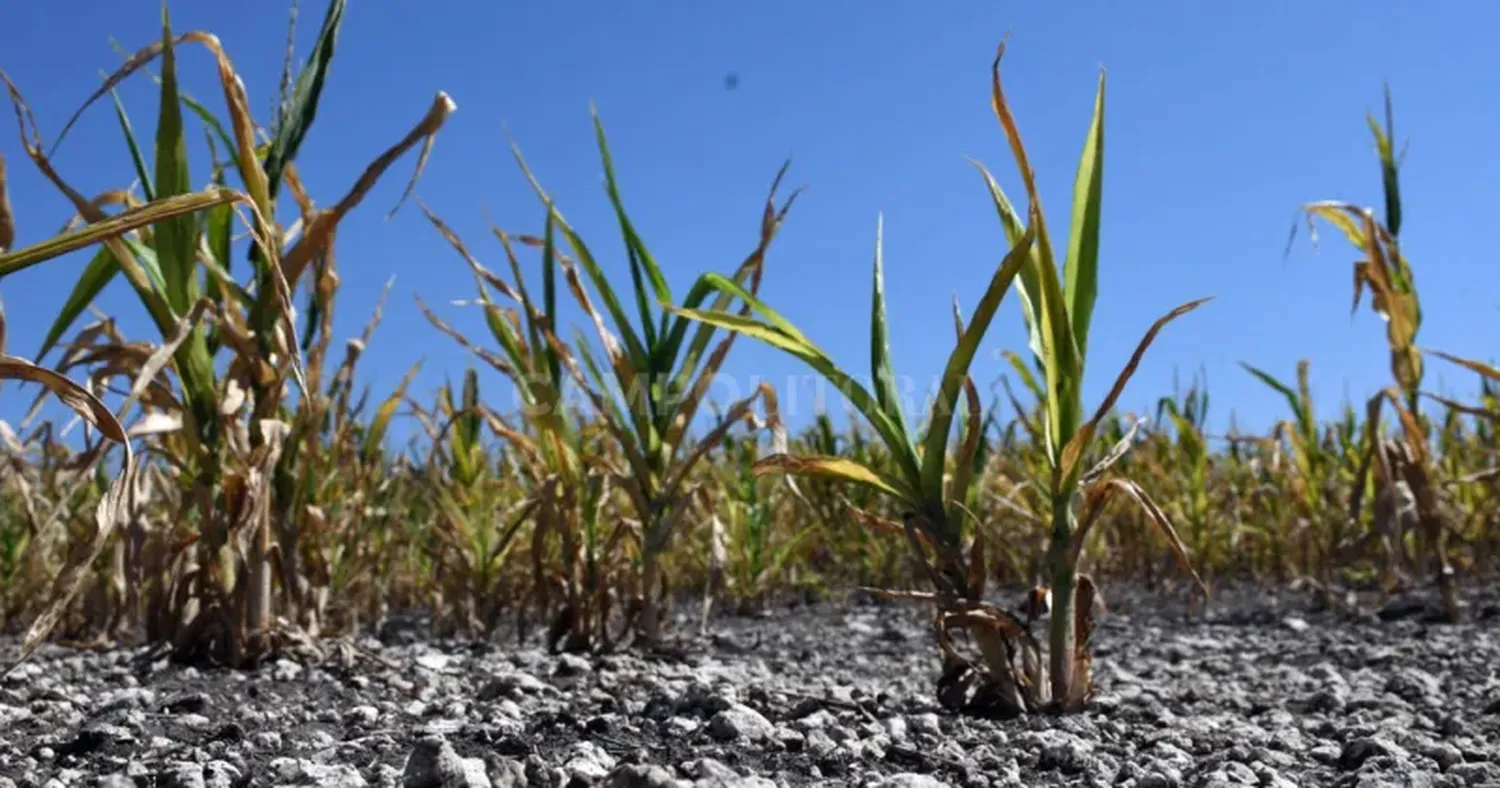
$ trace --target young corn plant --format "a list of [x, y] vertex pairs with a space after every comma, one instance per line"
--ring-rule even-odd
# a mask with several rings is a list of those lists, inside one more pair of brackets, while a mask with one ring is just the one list
[[[833, 479], [806, 478], [783, 499], [790, 510], [779, 513], [799, 521], [809, 517], [815, 531], [803, 566], [815, 576], [826, 577], [843, 574], [857, 586], [894, 584], [905, 537], [900, 527], [880, 531], [878, 521], [859, 517], [878, 505], [879, 492], [867, 487], [842, 485]], [[847, 457], [873, 468], [885, 468], [887, 459], [877, 443], [872, 443], [865, 427], [854, 420], [842, 435], [836, 430], [828, 413], [820, 411], [809, 426], [789, 444], [797, 453]]]
[[1385, 221], [1376, 220], [1373, 209], [1341, 201], [1319, 201], [1302, 206], [1315, 242], [1315, 221], [1320, 219], [1334, 226], [1364, 256], [1354, 264], [1354, 294], [1352, 310], [1357, 310], [1365, 287], [1371, 291], [1371, 309], [1384, 321], [1394, 385], [1380, 392], [1369, 404], [1370, 419], [1377, 425], [1382, 401], [1389, 400], [1403, 428], [1400, 444], [1387, 444], [1376, 430], [1368, 448], [1374, 458], [1377, 498], [1395, 508], [1402, 499], [1411, 499], [1420, 528], [1423, 563], [1429, 564], [1442, 600], [1442, 617], [1453, 622], [1461, 616], [1454, 571], [1448, 556], [1448, 526], [1440, 506], [1439, 485], [1434, 475], [1438, 469], [1430, 444], [1431, 424], [1419, 407], [1424, 369], [1422, 354], [1416, 342], [1422, 314], [1413, 272], [1397, 240], [1402, 224], [1398, 155], [1395, 151], [1392, 103], [1388, 86], [1385, 92], [1385, 126], [1368, 113], [1366, 119], [1375, 143], [1381, 171]]
[[[610, 649], [624, 635], [609, 630], [612, 613], [624, 613], [617, 597], [624, 580], [620, 557], [629, 538], [622, 522], [609, 529], [601, 512], [608, 500], [607, 457], [594, 449], [564, 404], [566, 350], [554, 344], [557, 323], [556, 274], [559, 264], [554, 222], [549, 214], [542, 238], [523, 236], [513, 239], [541, 249], [542, 288], [538, 305], [522, 274], [511, 234], [491, 227], [504, 250], [514, 282], [509, 282], [481, 264], [447, 225], [423, 205], [430, 221], [466, 262], [473, 276], [489, 330], [501, 353], [479, 347], [420, 304], [431, 324], [475, 353], [510, 380], [520, 398], [519, 420], [514, 423], [488, 407], [481, 410], [493, 429], [513, 450], [525, 503], [521, 511], [532, 526], [533, 593], [540, 613], [551, 618], [547, 646], [570, 651]], [[551, 566], [544, 545], [556, 541], [558, 561]], [[499, 304], [491, 294], [491, 288], [515, 306]], [[561, 598], [554, 600], [552, 589], [559, 588]]]
[[718, 465], [722, 475], [719, 483], [725, 494], [718, 497], [711, 514], [711, 539], [724, 542], [727, 590], [737, 602], [739, 613], [749, 613], [762, 609], [770, 592], [786, 584], [783, 574], [803, 543], [817, 532], [810, 524], [787, 534], [776, 534], [776, 500], [762, 475], [754, 472], [761, 450], [757, 433], [742, 436], [726, 435], [721, 444], [723, 448]]
[[1304, 359], [1297, 364], [1297, 385], [1295, 389], [1265, 371], [1241, 362], [1242, 367], [1258, 380], [1284, 397], [1293, 415], [1292, 420], [1279, 422], [1275, 428], [1275, 434], [1288, 440], [1292, 462], [1288, 481], [1293, 520], [1277, 533], [1277, 540], [1283, 550], [1294, 544], [1302, 546], [1298, 569], [1300, 577], [1313, 579], [1321, 588], [1324, 602], [1332, 602], [1330, 567], [1327, 560], [1336, 546], [1331, 539], [1344, 515], [1336, 494], [1337, 468], [1336, 459], [1324, 442], [1316, 418], [1309, 380], [1309, 362]]
[[[764, 470], [835, 478], [877, 488], [901, 504], [910, 547], [936, 591], [914, 596], [937, 602], [937, 635], [946, 662], [938, 693], [951, 706], [1013, 714], [1040, 710], [1075, 711], [1083, 707], [1091, 691], [1089, 646], [1095, 590], [1091, 580], [1076, 573], [1086, 536], [1112, 492], [1124, 492], [1147, 509], [1186, 563], [1186, 552], [1163, 513], [1134, 481], [1105, 475], [1128, 440], [1085, 474], [1082, 454], [1162, 325], [1201, 304], [1202, 300], [1180, 306], [1153, 324], [1095, 416], [1083, 422], [1081, 396], [1084, 352], [1096, 288], [1102, 198], [1103, 76], [1075, 188], [1073, 221], [1061, 281], [1028, 160], [1000, 86], [999, 65], [1003, 44], [992, 66], [992, 102], [1022, 174], [1029, 200], [1024, 224], [992, 177], [979, 166], [1012, 244], [966, 324], [957, 318], [958, 343], [949, 357], [928, 418], [928, 431], [919, 446], [905, 422], [889, 357], [880, 234], [877, 230], [871, 329], [872, 393], [858, 384], [793, 325], [735, 283], [717, 277], [712, 285], [749, 302], [764, 322], [722, 312], [681, 310], [691, 318], [750, 335], [802, 359], [837, 386], [879, 434], [894, 457], [895, 472], [884, 472], [840, 457], [775, 455], [760, 461]], [[967, 371], [1005, 293], [1014, 281], [1019, 284], [1027, 326], [1046, 381], [1046, 438], [1051, 477], [1041, 481], [1052, 503], [1050, 576], [1053, 604], [1049, 665], [1045, 667], [1027, 625], [1012, 614], [982, 600], [986, 578], [982, 530], [965, 548], [963, 503], [973, 480], [973, 463], [981, 438], [979, 397]], [[970, 418], [949, 473], [947, 447], [960, 390], [965, 391]], [[965, 630], [976, 639], [983, 659], [972, 664], [952, 646], [952, 635]]]
[[[1209, 399], [1207, 389], [1196, 378], [1182, 397], [1165, 397], [1158, 401], [1157, 422], [1165, 415], [1171, 425], [1175, 441], [1160, 440], [1160, 444], [1165, 477], [1180, 491], [1175, 499], [1165, 507], [1178, 523], [1186, 522], [1188, 527], [1187, 543], [1200, 561], [1207, 561], [1218, 540], [1212, 530], [1209, 479], [1211, 460], [1204, 429]], [[1233, 544], [1225, 544], [1223, 549], [1232, 550]]]
[[[178, 657], [206, 656], [229, 665], [253, 662], [269, 649], [277, 621], [273, 581], [281, 577], [285, 618], [298, 621], [307, 593], [299, 577], [300, 517], [320, 500], [308, 498], [299, 454], [304, 445], [314, 452], [329, 404], [314, 387], [298, 343], [290, 299], [306, 274], [311, 280], [313, 305], [304, 334], [326, 351], [328, 323], [318, 316], [332, 309], [332, 243], [339, 221], [355, 208], [397, 158], [422, 143], [420, 171], [433, 138], [455, 107], [443, 93], [412, 132], [373, 161], [353, 188], [332, 208], [317, 210], [302, 188], [293, 162], [316, 112], [343, 13], [343, 0], [331, 0], [312, 56], [292, 84], [290, 71], [283, 77], [287, 90], [268, 133], [255, 127], [242, 81], [217, 37], [198, 30], [175, 36], [163, 9], [161, 40], [129, 56], [64, 126], [63, 135], [85, 109], [156, 59], [161, 59], [160, 96], [152, 171], [118, 101], [116, 110], [145, 200], [123, 191], [90, 200], [71, 187], [52, 164], [21, 92], [6, 80], [27, 153], [46, 178], [71, 201], [86, 227], [0, 257], [0, 276], [13, 274], [47, 257], [102, 241], [104, 247], [90, 262], [49, 331], [39, 356], [44, 356], [115, 275], [123, 273], [161, 336], [176, 384], [127, 346], [93, 347], [89, 359], [103, 371], [135, 378], [149, 371], [160, 409], [146, 415], [172, 424], [149, 432], [169, 470], [155, 490], [173, 510], [152, 527], [142, 517], [133, 522], [171, 546], [169, 577], [161, 578], [151, 611], [134, 611], [147, 622], [148, 637], [174, 643]], [[215, 58], [229, 118], [227, 125], [178, 89], [176, 48], [188, 43], [206, 47]], [[223, 145], [229, 162], [213, 162], [211, 187], [192, 193], [182, 106], [203, 120], [212, 151]], [[237, 212], [250, 233], [250, 283], [232, 278], [233, 220]], [[294, 197], [301, 219], [290, 229], [277, 224], [276, 195], [283, 188]], [[138, 550], [129, 559], [137, 576], [147, 558]], [[241, 191], [225, 186], [229, 171], [239, 175]], [[118, 203], [127, 209], [111, 217], [104, 208]], [[301, 396], [293, 404], [288, 396], [293, 380]], [[192, 533], [171, 533], [185, 523]]]
[[[593, 325], [611, 374], [608, 378], [580, 334], [570, 350], [549, 327], [546, 333], [564, 368], [596, 409], [625, 457], [627, 467], [609, 475], [612, 483], [626, 493], [640, 530], [641, 563], [636, 633], [643, 646], [655, 646], [661, 639], [669, 590], [663, 564], [674, 536], [689, 509], [696, 487], [688, 482], [693, 469], [715, 443], [750, 412], [759, 398], [780, 443], [786, 442], [775, 409], [774, 390], [766, 384], [729, 407], [724, 416], [695, 447], [688, 448], [688, 429], [737, 335], [731, 332], [709, 351], [715, 327], [701, 324], [689, 337], [690, 319], [653, 310], [652, 301], [667, 309], [675, 309], [671, 288], [626, 212], [602, 124], [596, 112], [593, 120], [604, 171], [606, 192], [617, 217], [626, 250], [640, 325], [634, 325], [591, 249], [566, 220], [513, 145], [516, 160], [547, 211], [549, 221], [565, 239], [573, 257], [558, 255], [569, 289]], [[795, 192], [777, 209], [775, 192], [788, 165], [783, 165], [773, 182], [763, 210], [757, 244], [730, 277], [707, 273], [696, 281], [679, 306], [690, 311], [699, 307], [715, 292], [714, 281], [729, 282], [741, 297], [753, 300], [763, 276], [765, 256], [795, 198]], [[716, 312], [729, 308], [735, 294], [721, 291], [711, 305]], [[604, 303], [598, 309], [583, 284], [585, 274]], [[739, 313], [748, 312], [748, 300]]]

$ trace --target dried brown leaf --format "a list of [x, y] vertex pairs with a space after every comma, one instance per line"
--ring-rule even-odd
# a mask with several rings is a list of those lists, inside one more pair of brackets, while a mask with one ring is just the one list
[[4, 671], [7, 675], [28, 658], [58, 623], [81, 586], [91, 565], [113, 530], [126, 519], [129, 509], [128, 497], [133, 488], [134, 456], [128, 437], [119, 421], [98, 398], [70, 379], [18, 357], [0, 354], [0, 378], [33, 382], [42, 385], [95, 427], [107, 438], [123, 446], [124, 455], [121, 471], [112, 482], [95, 511], [95, 526], [90, 540], [74, 542], [64, 566], [55, 578], [46, 606], [25, 633], [19, 657]]
[[1192, 565], [1187, 549], [1176, 532], [1169, 518], [1140, 485], [1131, 480], [1117, 477], [1109, 477], [1095, 482], [1086, 489], [1083, 510], [1069, 546], [1069, 561], [1076, 567], [1089, 531], [1101, 513], [1111, 493], [1117, 491], [1124, 492], [1138, 504], [1150, 520], [1166, 537], [1174, 553], [1205, 596], [1209, 593], [1206, 586]]

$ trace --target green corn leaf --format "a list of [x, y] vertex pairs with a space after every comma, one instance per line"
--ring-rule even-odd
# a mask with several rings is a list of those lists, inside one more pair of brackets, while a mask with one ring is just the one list
[[1385, 117], [1386, 125], [1383, 130], [1372, 115], [1366, 117], [1375, 140], [1381, 166], [1386, 218], [1385, 225], [1392, 236], [1399, 236], [1402, 219], [1402, 215], [1398, 175], [1399, 163], [1395, 155], [1393, 138], [1394, 130], [1393, 109], [1389, 84], [1384, 85]]
[[906, 421], [901, 404], [890, 356], [885, 295], [883, 283], [883, 216], [877, 216], [877, 227], [873, 271], [871, 322], [871, 367], [874, 386], [878, 402], [891, 420], [905, 429]]
[[165, 281], [156, 252], [152, 249], [134, 238], [128, 236], [121, 239], [144, 271], [158, 298], [165, 292]]
[[[699, 323], [679, 361], [678, 355], [686, 336], [690, 320], [680, 314], [675, 317], [659, 349], [662, 357], [661, 368], [668, 369], [675, 363], [677, 371], [671, 383], [673, 394], [686, 391], [717, 329], [711, 324]], [[722, 280], [722, 274], [708, 273], [700, 276], [694, 283], [680, 307], [687, 309], [698, 309], [709, 296], [717, 293], [709, 311], [727, 311], [734, 298], [733, 294], [717, 288], [713, 282]], [[747, 257], [730, 281], [743, 289], [747, 279], [760, 270], [759, 250]]]
[[1066, 305], [1054, 264], [1043, 255], [1041, 260], [1033, 258], [1040, 288], [1040, 313], [1043, 339], [1047, 398], [1049, 449], [1054, 458], [1054, 469], [1060, 469], [1062, 448], [1074, 438], [1082, 417], [1081, 389], [1083, 370], [1073, 339], [1069, 317], [1066, 312]]
[[[225, 146], [233, 162], [238, 166], [238, 159], [236, 145], [219, 120], [204, 106], [178, 85], [178, 92], [181, 103], [202, 120], [207, 128], [211, 130]], [[122, 58], [129, 59], [132, 54], [123, 50], [115, 40], [111, 39], [110, 44]], [[161, 87], [161, 78], [146, 67], [142, 67], [155, 85]], [[54, 151], [59, 147], [63, 138], [72, 124], [71, 120], [53, 144]], [[92, 103], [92, 97], [88, 103]]]
[[1045, 403], [1045, 392], [1026, 363], [1015, 352], [1008, 350], [1003, 350], [1002, 355], [1017, 374], [1023, 384], [1033, 396], [1037, 403]]
[[240, 164], [237, 145], [217, 117], [202, 104], [185, 93], [180, 96], [182, 104], [197, 116], [211, 132], [224, 146], [232, 164], [239, 170]]
[[[673, 313], [685, 315], [693, 319], [747, 335], [788, 352], [801, 359], [829, 380], [872, 425], [895, 457], [902, 474], [911, 481], [905, 485], [910, 489], [918, 489], [921, 475], [905, 426], [897, 425], [886, 413], [871, 394], [831, 361], [826, 354], [795, 331], [782, 328], [786, 321], [759, 301], [741, 290], [741, 297], [746, 299], [756, 311], [766, 317], [771, 326], [746, 317], [724, 312], [669, 308]], [[735, 287], [721, 278], [720, 287]]]
[[419, 361], [411, 367], [393, 392], [377, 409], [367, 429], [361, 451], [361, 455], [366, 462], [371, 462], [379, 456], [380, 447], [388, 431], [389, 425], [395, 413], [405, 396], [405, 392], [423, 363]]
[[[168, 12], [164, 1], [162, 11], [163, 48], [159, 115], [156, 133], [155, 194], [159, 200], [189, 194], [191, 189], [184, 130], [176, 74], [176, 57]], [[193, 214], [184, 214], [155, 225], [153, 232], [154, 249], [163, 282], [165, 298], [175, 316], [185, 315], [199, 296], [199, 283], [196, 264], [198, 222]], [[217, 399], [213, 359], [209, 354], [204, 326], [195, 326], [175, 355], [176, 366], [184, 391], [184, 399], [198, 441], [214, 450], [218, 431]]]
[[344, 0], [330, 0], [328, 7], [311, 56], [298, 75], [290, 99], [265, 159], [264, 168], [267, 177], [270, 197], [274, 200], [287, 165], [293, 161], [315, 118], [333, 56], [345, 6]]
[[[596, 108], [590, 106], [597, 142], [603, 165], [608, 196], [617, 216], [630, 258], [632, 273], [635, 283], [637, 298], [643, 321], [643, 329], [649, 346], [655, 347], [656, 330], [652, 327], [649, 306], [640, 276], [643, 268], [658, 303], [672, 301], [670, 289], [654, 258], [646, 248], [625, 211], [602, 122]], [[663, 315], [661, 330], [665, 334], [666, 321]]]
[[[758, 291], [765, 255], [798, 194], [794, 192], [778, 210], [775, 206], [776, 191], [790, 165], [789, 159], [782, 166], [773, 180], [763, 213], [758, 244], [743, 260], [731, 278], [734, 283], [743, 287], [748, 280], [751, 293]], [[685, 356], [677, 367], [678, 371], [672, 383], [674, 393], [684, 391], [696, 370], [699, 361], [715, 331], [712, 325], [699, 324]], [[678, 314], [673, 321], [665, 341], [660, 348], [660, 354], [665, 361], [659, 363], [659, 368], [670, 369], [676, 360], [690, 321]], [[708, 274], [696, 280], [680, 307], [691, 309], [701, 308], [704, 299], [717, 290]], [[710, 309], [714, 311], [726, 311], [733, 298], [729, 293], [719, 291]]]
[[[1018, 296], [1022, 307], [1023, 317], [1028, 333], [1028, 345], [1035, 358], [1040, 362], [1046, 357], [1041, 331], [1041, 323], [1037, 315], [1036, 294], [1041, 293], [1034, 267], [1029, 265], [1022, 268], [1017, 284]], [[1024, 232], [1024, 224], [1001, 187], [984, 165], [971, 159], [972, 163], [981, 174], [1006, 234], [1008, 242], [1014, 244]], [[1038, 402], [1043, 402], [1045, 397], [1038, 393]]]
[[[514, 290], [521, 307], [529, 343], [526, 348], [526, 358], [517, 366], [530, 374], [540, 373], [538, 353], [544, 357], [550, 349], [542, 340], [542, 327], [539, 323], [533, 301], [527, 289], [517, 256], [507, 234], [498, 228], [492, 226], [491, 231], [501, 243], [514, 279]], [[481, 299], [486, 302], [490, 301], [487, 290], [481, 281], [480, 285]]]
[[[169, 18], [164, 3], [162, 13], [163, 37], [161, 95], [156, 141], [156, 194], [163, 198], [191, 193], [185, 138], [176, 82], [176, 61]], [[192, 216], [185, 215], [164, 221], [154, 228], [155, 247], [165, 282], [165, 295], [176, 315], [183, 315], [197, 296], [195, 261], [195, 243], [196, 223]]]
[[[617, 426], [623, 441], [629, 441], [630, 450], [641, 456], [645, 455], [646, 436], [632, 429], [633, 423], [620, 408], [616, 398], [605, 395], [601, 395], [606, 417]], [[608, 392], [610, 388], [602, 371], [588, 346], [587, 338], [575, 327], [573, 347], [598, 392]]]
[[1058, 278], [1059, 274], [1033, 171], [1013, 116], [1003, 94], [999, 71], [1003, 45], [992, 65], [992, 108], [1004, 131], [1015, 162], [1025, 185], [1029, 205], [1027, 226], [1035, 232], [1036, 246], [1028, 268], [1033, 274], [1022, 271], [1021, 284], [1029, 296], [1034, 298], [1032, 320], [1038, 319], [1047, 390], [1047, 446], [1053, 469], [1055, 491], [1062, 462], [1062, 448], [1070, 442], [1082, 419], [1081, 389], [1083, 365], [1067, 310], [1067, 302]]
[[930, 512], [936, 513], [944, 510], [943, 482], [948, 435], [960, 391], [968, 377], [968, 369], [1003, 297], [1020, 270], [1030, 259], [1028, 252], [1032, 245], [1034, 229], [1029, 225], [1023, 235], [1012, 247], [996, 270], [945, 367], [938, 396], [930, 411], [930, 425], [923, 448], [921, 492]]
[[528, 368], [526, 355], [519, 339], [516, 335], [513, 326], [505, 317], [502, 308], [492, 303], [486, 303], [483, 307], [487, 326], [493, 336], [500, 345], [506, 356], [516, 371], [525, 374]]
[[[204, 233], [210, 262], [218, 267], [226, 280], [230, 274], [234, 213], [232, 206], [226, 204], [209, 209], [206, 213], [204, 224]], [[207, 276], [205, 290], [210, 297], [221, 300], [223, 284], [217, 276]], [[222, 181], [223, 170], [216, 171], [217, 180]]]
[[126, 111], [116, 91], [112, 89], [110, 93], [116, 112], [116, 116], [124, 137], [142, 188], [144, 197], [148, 202], [155, 199], [155, 192], [152, 179], [134, 134]]
[[1286, 399], [1299, 427], [1306, 421], [1306, 416], [1302, 402], [1297, 392], [1268, 373], [1245, 362], [1241, 361], [1240, 366], [1266, 385], [1281, 394]]
[[631, 325], [622, 308], [615, 291], [581, 237], [559, 217], [557, 221], [575, 255], [600, 294], [623, 341], [633, 369], [643, 374], [649, 367], [649, 352]]
[[101, 248], [89, 262], [48, 331], [36, 356], [37, 361], [43, 359], [69, 329], [77, 318], [120, 270], [118, 261], [108, 248]]
[[[543, 273], [543, 302], [544, 314], [548, 322], [548, 331], [555, 332], [557, 327], [556, 294], [556, 266], [555, 225], [551, 211], [547, 214], [544, 231], [542, 261]], [[561, 362], [559, 356], [549, 343], [544, 350], [551, 381], [559, 388], [562, 384]]]
[[646, 370], [648, 362], [647, 353], [638, 336], [626, 317], [614, 290], [611, 286], [581, 237], [569, 225], [527, 165], [517, 146], [512, 142], [512, 153], [538, 197], [548, 211], [552, 220], [562, 232], [577, 259], [593, 282], [620, 335], [633, 366], [638, 370]]
[[479, 411], [478, 375], [476, 370], [472, 367], [466, 370], [462, 398], [463, 413], [459, 418], [463, 446], [467, 452], [473, 454], [478, 445], [482, 417]]
[[1103, 129], [1105, 92], [1105, 75], [1100, 73], [1093, 117], [1075, 178], [1073, 206], [1064, 275], [1067, 309], [1072, 321], [1072, 331], [1077, 347], [1080, 364], [1086, 359], [1087, 340], [1097, 289], [1100, 224], [1102, 219], [1102, 186], [1104, 143]]

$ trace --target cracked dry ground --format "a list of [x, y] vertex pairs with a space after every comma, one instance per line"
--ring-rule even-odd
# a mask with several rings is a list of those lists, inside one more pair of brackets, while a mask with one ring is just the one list
[[692, 642], [682, 658], [553, 655], [536, 646], [431, 642], [413, 628], [357, 639], [353, 666], [275, 661], [256, 671], [238, 672], [173, 665], [140, 648], [78, 653], [49, 645], [0, 684], [0, 786], [207, 786], [272, 785], [381, 786], [1052, 786], [1500, 786], [1500, 595], [1490, 589], [1470, 596], [1465, 624], [1424, 624], [1419, 611], [1311, 612], [1294, 595], [1218, 594], [1204, 615], [1187, 620], [1180, 600], [1146, 595], [1113, 599], [1097, 633], [1098, 702], [1085, 714], [999, 721], [952, 716], [937, 707], [933, 690], [938, 664], [921, 605], [833, 602], [714, 622], [715, 638]]

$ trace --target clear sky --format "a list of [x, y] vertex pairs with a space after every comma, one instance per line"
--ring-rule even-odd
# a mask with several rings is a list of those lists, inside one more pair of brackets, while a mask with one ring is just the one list
[[[593, 142], [588, 103], [596, 101], [609, 133], [628, 208], [679, 296], [702, 270], [729, 270], [752, 248], [764, 193], [784, 157], [794, 158], [787, 186], [807, 185], [771, 255], [762, 294], [853, 373], [867, 374], [870, 272], [877, 213], [882, 211], [894, 363], [924, 393], [952, 347], [951, 297], [971, 309], [1004, 251], [1003, 234], [968, 155], [986, 162], [1018, 203], [1023, 190], [988, 102], [989, 64], [1001, 35], [1011, 31], [1003, 73], [1057, 239], [1065, 239], [1070, 190], [1100, 67], [1108, 71], [1101, 290], [1090, 343], [1087, 401], [1095, 404], [1152, 320], [1181, 301], [1212, 294], [1216, 300], [1170, 326], [1148, 354], [1121, 405], [1144, 410], [1201, 367], [1211, 384], [1211, 425], [1222, 430], [1232, 408], [1243, 427], [1261, 429], [1286, 415], [1284, 402], [1235, 366], [1242, 359], [1292, 381], [1297, 359], [1310, 358], [1320, 413], [1330, 416], [1346, 395], [1361, 400], [1390, 379], [1382, 325], [1366, 308], [1349, 318], [1352, 251], [1327, 229], [1316, 253], [1301, 233], [1289, 259], [1282, 256], [1300, 202], [1331, 197], [1378, 205], [1380, 180], [1364, 112], [1380, 109], [1383, 79], [1394, 91], [1398, 143], [1408, 140], [1403, 238], [1424, 301], [1423, 345], [1489, 359], [1497, 322], [1496, 278], [1486, 237], [1500, 165], [1492, 152], [1500, 62], [1487, 54], [1500, 21], [1496, 3], [1143, 3], [649, 2], [350, 2], [322, 110], [298, 162], [317, 203], [332, 205], [372, 157], [401, 137], [442, 89], [458, 103], [417, 192], [491, 267], [504, 267], [498, 243], [486, 233], [486, 213], [509, 231], [539, 232], [543, 213], [506, 148], [505, 128], [622, 288], [630, 282]], [[425, 399], [446, 374], [458, 381], [469, 355], [427, 324], [411, 299], [415, 292], [456, 325], [483, 334], [478, 312], [448, 304], [473, 295], [467, 270], [411, 203], [385, 222], [414, 160], [408, 158], [343, 226], [338, 238], [340, 338], [357, 335], [388, 276], [396, 278], [385, 320], [361, 369], [378, 398], [420, 357], [427, 361], [413, 393]], [[0, 27], [0, 64], [27, 95], [48, 139], [119, 60], [109, 37], [132, 51], [159, 35], [156, 0], [13, 3]], [[216, 32], [238, 66], [262, 123], [276, 92], [287, 22], [282, 2], [172, 3], [175, 27]], [[86, 258], [78, 254], [0, 281], [12, 353], [31, 356]], [[91, 108], [60, 150], [55, 165], [86, 194], [129, 185], [134, 174], [107, 100]], [[71, 211], [24, 156], [8, 120], [0, 126], [21, 245], [56, 231]], [[810, 385], [790, 394], [786, 381], [811, 371], [777, 351], [742, 338], [731, 357], [719, 398], [750, 389], [752, 375], [774, 382], [800, 424], [813, 414]], [[1006, 369], [998, 349], [1026, 350], [1015, 295], [1008, 296], [973, 370], [983, 389]], [[135, 339], [151, 336], [141, 308], [122, 281], [97, 302]], [[185, 88], [217, 108], [221, 101], [209, 55], [193, 49], [182, 54]], [[139, 135], [148, 140], [155, 122], [155, 86], [142, 74], [121, 91]], [[1469, 392], [1473, 377], [1434, 360], [1427, 387]], [[303, 0], [298, 55], [305, 55], [324, 11], [320, 2]], [[11, 419], [30, 397], [10, 386], [0, 415]], [[483, 380], [502, 409], [513, 401], [492, 373]], [[195, 184], [208, 177], [197, 147]]]

